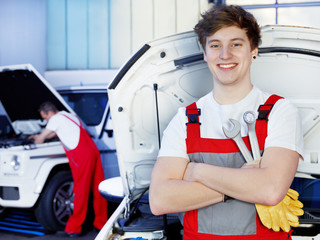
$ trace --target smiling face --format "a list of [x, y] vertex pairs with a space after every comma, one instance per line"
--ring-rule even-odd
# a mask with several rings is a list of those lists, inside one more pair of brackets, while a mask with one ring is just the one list
[[251, 87], [250, 72], [250, 67], [253, 57], [257, 55], [257, 48], [251, 50], [250, 42], [244, 30], [234, 26], [226, 27], [219, 30], [211, 36], [207, 37], [204, 55], [204, 59], [208, 64], [210, 70], [214, 77], [214, 81], [215, 87], [232, 86], [237, 86], [249, 84]]

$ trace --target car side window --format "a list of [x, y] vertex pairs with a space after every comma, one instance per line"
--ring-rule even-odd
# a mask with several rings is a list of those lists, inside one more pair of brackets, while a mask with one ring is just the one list
[[105, 110], [108, 99], [107, 92], [89, 92], [91, 93], [83, 92], [78, 93], [69, 91], [71, 92], [66, 92], [60, 93], [69, 106], [72, 108], [85, 123], [86, 125], [91, 126], [95, 126], [99, 124], [102, 120], [103, 114]]

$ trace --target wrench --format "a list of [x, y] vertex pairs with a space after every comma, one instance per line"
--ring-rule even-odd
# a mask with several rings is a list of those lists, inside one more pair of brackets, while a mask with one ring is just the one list
[[261, 156], [258, 142], [255, 130], [255, 126], [256, 118], [255, 112], [251, 111], [248, 111], [244, 113], [243, 118], [246, 123], [248, 127], [248, 133], [251, 147], [254, 161], [255, 160], [260, 160]]
[[250, 153], [241, 136], [241, 126], [239, 122], [233, 119], [229, 119], [229, 120], [233, 125], [232, 129], [230, 130], [229, 130], [224, 127], [222, 127], [224, 133], [227, 138], [232, 138], [236, 143], [241, 152], [245, 159], [247, 163], [254, 161]]

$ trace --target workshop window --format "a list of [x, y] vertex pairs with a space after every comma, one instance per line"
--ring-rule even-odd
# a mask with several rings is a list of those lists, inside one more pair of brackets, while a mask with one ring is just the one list
[[260, 0], [258, 5], [256, 0], [242, 0], [241, 3], [237, 0], [225, 0], [224, 2], [227, 4], [236, 4], [240, 5], [244, 8], [251, 12], [256, 18], [260, 25], [274, 24], [285, 25], [305, 26], [320, 28], [320, 1], [300, 0]]

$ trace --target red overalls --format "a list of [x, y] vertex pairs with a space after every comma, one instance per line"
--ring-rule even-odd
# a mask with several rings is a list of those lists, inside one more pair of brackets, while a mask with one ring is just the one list
[[80, 133], [79, 142], [76, 148], [72, 150], [68, 150], [64, 145], [64, 149], [68, 158], [73, 178], [74, 184], [73, 188], [74, 198], [73, 205], [74, 203], [73, 213], [68, 220], [65, 231], [69, 233], [81, 233], [81, 227], [86, 217], [87, 213], [88, 201], [90, 190], [93, 192], [93, 202], [95, 217], [93, 224], [96, 229], [101, 229], [107, 221], [107, 202], [100, 194], [98, 188], [99, 183], [105, 179], [102, 167], [99, 150], [87, 132], [82, 126], [80, 121], [80, 125], [67, 116], [62, 114], [77, 125], [80, 129]]
[[[291, 239], [291, 235], [283, 231], [277, 232], [270, 230], [262, 225], [256, 211], [254, 204], [249, 203], [234, 199], [230, 199], [225, 202], [218, 203], [207, 207], [191, 211], [185, 213], [183, 222], [184, 230], [183, 240], [188, 240], [245, 240], [278, 240]], [[196, 103], [187, 106], [186, 115], [188, 116], [186, 146], [190, 161], [197, 162], [201, 162], [224, 167], [239, 168], [245, 163], [245, 161], [233, 139], [217, 139], [201, 138], [200, 131], [199, 115], [201, 110], [197, 108]], [[258, 139], [260, 150], [264, 149], [265, 138], [267, 137], [267, 126], [269, 114], [273, 106], [281, 97], [273, 94], [258, 110], [259, 116], [256, 122], [256, 132]], [[243, 137], [248, 149], [251, 150], [248, 137]]]

